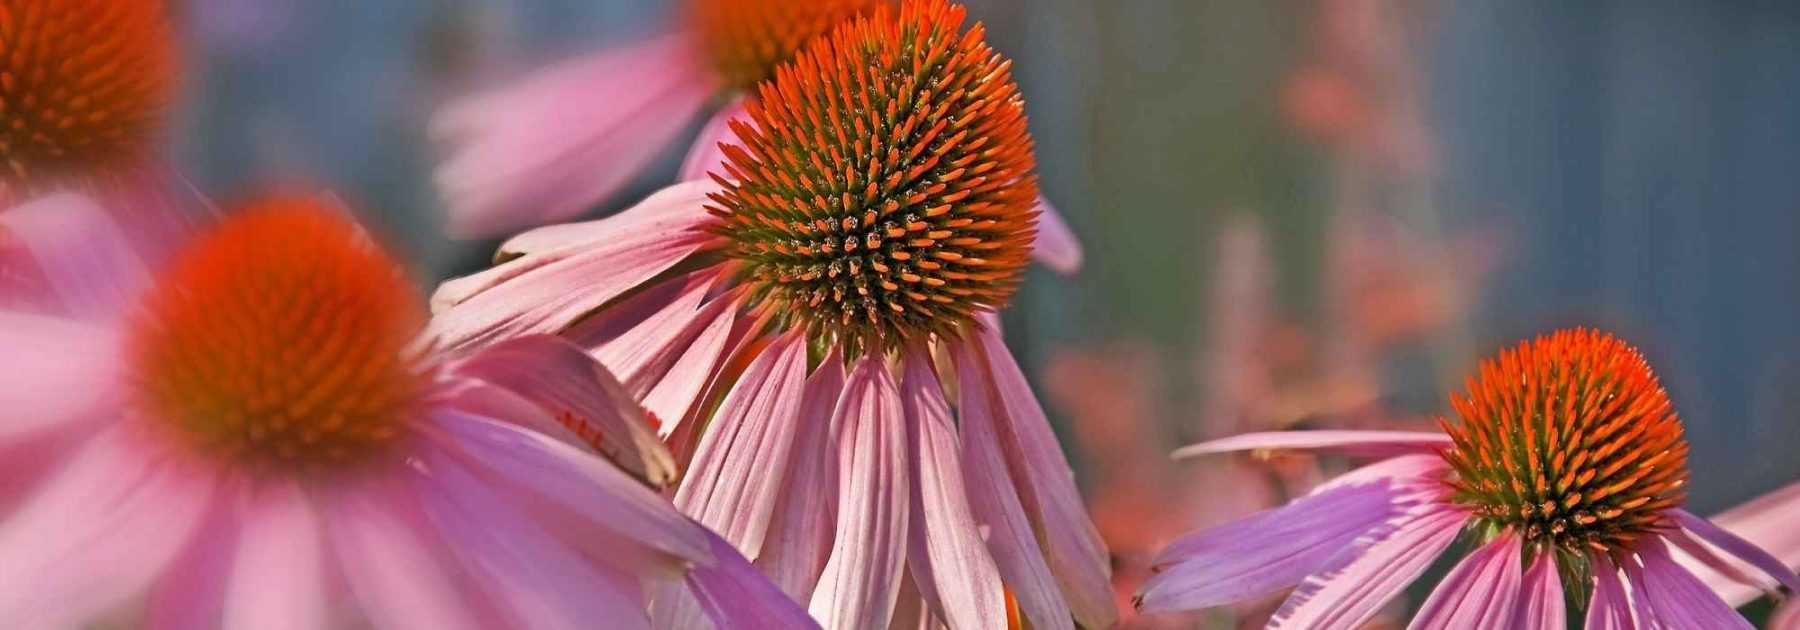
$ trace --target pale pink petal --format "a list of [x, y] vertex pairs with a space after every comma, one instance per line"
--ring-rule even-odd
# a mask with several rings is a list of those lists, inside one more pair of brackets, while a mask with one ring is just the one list
[[1072, 275], [1080, 270], [1084, 257], [1081, 243], [1059, 211], [1044, 198], [1040, 197], [1037, 204], [1038, 218], [1037, 231], [1033, 254], [1037, 261], [1059, 274]]
[[685, 183], [659, 193], [640, 205], [688, 206], [693, 212], [671, 213], [668, 221], [659, 221], [609, 240], [574, 244], [508, 261], [491, 269], [443, 285], [433, 299], [437, 311], [429, 330], [442, 347], [457, 349], [476, 346], [515, 336], [557, 333], [611, 301], [640, 286], [707, 246], [714, 238], [697, 228], [708, 220], [702, 208], [707, 187]]
[[1407, 454], [1435, 452], [1453, 446], [1450, 438], [1445, 434], [1432, 432], [1342, 430], [1319, 430], [1315, 431], [1281, 431], [1248, 433], [1192, 445], [1176, 450], [1174, 457], [1180, 458], [1241, 451], [1320, 450], [1365, 457], [1383, 457]]
[[6, 420], [0, 423], [0, 446], [52, 430], [75, 427], [78, 421], [94, 419], [115, 411], [124, 394], [121, 350], [114, 330], [57, 318], [0, 311], [0, 355], [11, 368], [0, 372], [0, 409], [5, 410]]
[[685, 580], [716, 630], [746, 630], [819, 628], [817, 624], [800, 605], [772, 583], [735, 549], [728, 541], [716, 536], [711, 536], [713, 555], [718, 561], [713, 567], [696, 568]]
[[807, 350], [805, 336], [790, 333], [771, 344], [752, 363], [724, 399], [705, 433], [675, 497], [675, 505], [749, 554], [760, 552], [778, 496], [789, 489], [784, 481], [789, 468], [807, 376]]
[[[679, 442], [672, 437], [684, 431], [692, 432], [708, 385], [725, 374], [718, 368], [726, 356], [725, 351], [749, 332], [749, 323], [738, 318], [736, 304], [725, 304], [711, 317], [698, 336], [682, 348], [680, 357], [641, 399], [643, 407], [659, 422], [659, 435], [669, 444]], [[691, 459], [692, 441], [683, 452]]]
[[906, 427], [898, 386], [878, 354], [862, 358], [848, 377], [845, 391], [835, 411], [833, 423], [839, 428], [838, 451], [840, 476], [838, 522], [831, 554], [811, 600], [810, 611], [827, 628], [883, 628], [890, 622], [902, 581], [909, 521]]
[[831, 351], [808, 381], [799, 414], [796, 443], [790, 457], [792, 463], [785, 491], [780, 494], [766, 534], [763, 549], [755, 564], [766, 573], [777, 586], [797, 600], [805, 601], [809, 599], [826, 564], [834, 538], [837, 513], [838, 487], [837, 427], [833, 423], [833, 415], [839, 396], [844, 390], [845, 377], [841, 355]]
[[[1751, 565], [1774, 580], [1768, 581], [1759, 576], [1748, 576], [1704, 546], [1689, 544], [1685, 536], [1675, 536], [1673, 540], [1692, 556], [1705, 564], [1707, 568], [1734, 579], [1739, 584], [1748, 584], [1769, 590], [1777, 583], [1786, 586], [1790, 592], [1800, 593], [1800, 578], [1779, 559], [1755, 544], [1709, 521], [1684, 510], [1674, 510], [1673, 514], [1678, 525], [1686, 532], [1690, 532], [1704, 542], [1729, 554], [1734, 559]], [[1696, 576], [1711, 585], [1711, 580], [1702, 576], [1712, 573], [1708, 570], [1705, 574], [1696, 572]], [[1719, 593], [1729, 601], [1733, 600], [1728, 593]], [[1733, 601], [1739, 605], [1744, 601]]]
[[1438, 454], [1412, 454], [1392, 457], [1366, 465], [1330, 479], [1314, 487], [1310, 492], [1316, 494], [1345, 486], [1362, 485], [1375, 482], [1389, 482], [1397, 489], [1413, 490], [1410, 494], [1441, 494], [1443, 476], [1450, 471], [1450, 465]]
[[1408, 628], [1416, 630], [1434, 629], [1453, 630], [1469, 628], [1502, 628], [1513, 621], [1522, 584], [1521, 573], [1522, 540], [1510, 533], [1487, 543], [1465, 558], [1435, 587], [1417, 613]]
[[471, 576], [513, 626], [525, 628], [588, 628], [601, 619], [611, 628], [649, 629], [641, 589], [636, 577], [618, 573], [597, 562], [586, 562], [537, 524], [523, 517], [521, 510], [442, 451], [430, 449], [422, 453], [425, 475], [414, 486], [430, 520]]
[[1467, 513], [1452, 509], [1423, 510], [1416, 518], [1396, 521], [1393, 525], [1366, 535], [1345, 551], [1337, 566], [1308, 577], [1287, 599], [1269, 622], [1269, 628], [1305, 628], [1323, 630], [1347, 630], [1360, 627], [1423, 572], [1456, 538], [1468, 519]]
[[0, 627], [25, 628], [62, 627], [92, 620], [93, 615], [145, 594], [183, 550], [191, 535], [200, 529], [215, 488], [214, 479], [140, 443], [126, 427], [112, 427], [100, 433], [34, 497], [0, 524], [0, 608]]
[[1274, 594], [1327, 567], [1329, 562], [1360, 537], [1399, 515], [1404, 508], [1389, 480], [1380, 480], [1310, 495], [1288, 505], [1182, 537], [1160, 553], [1150, 568], [1154, 573], [1136, 596], [1139, 611], [1150, 612], [1202, 609]]
[[539, 335], [513, 339], [484, 348], [467, 359], [453, 363], [448, 370], [454, 376], [479, 380], [510, 391], [536, 404], [542, 411], [534, 422], [516, 417], [505, 418], [543, 433], [546, 425], [574, 426], [584, 446], [595, 448], [617, 465], [652, 484], [662, 486], [672, 482], [677, 473], [674, 461], [653, 432], [641, 408], [609, 371], [587, 353], [555, 336]]
[[509, 230], [567, 220], [607, 199], [658, 157], [719, 88], [689, 38], [676, 36], [571, 62], [509, 90], [475, 97], [447, 109], [433, 125], [456, 146], [451, 157], [435, 175], [450, 204], [449, 231], [460, 237], [489, 237]]
[[475, 630], [482, 627], [471, 604], [449, 576], [450, 550], [437, 543], [421, 526], [419, 515], [410, 512], [392, 497], [371, 493], [367, 496], [351, 494], [339, 498], [331, 507], [329, 536], [351, 594], [359, 600], [362, 612], [378, 630], [405, 630], [411, 628], [430, 628], [436, 630]]
[[224, 626], [227, 630], [305, 630], [330, 626], [326, 578], [332, 567], [328, 566], [321, 520], [309, 497], [292, 482], [272, 482], [270, 486], [252, 492], [240, 516], [243, 526], [230, 577], [225, 591]]
[[1595, 580], [1583, 628], [1587, 630], [1635, 630], [1638, 626], [1636, 610], [1626, 592], [1617, 567], [1603, 556], [1590, 556], [1591, 570]]
[[742, 124], [754, 126], [747, 114], [743, 97], [737, 97], [714, 115], [702, 130], [684, 161], [679, 173], [680, 181], [704, 180], [715, 174], [723, 178], [728, 174], [721, 166], [727, 159], [721, 144], [744, 145], [729, 124], [735, 119]]
[[1558, 629], [1566, 627], [1567, 617], [1562, 585], [1554, 554], [1540, 551], [1524, 575], [1520, 601], [1516, 609], [1516, 615], [1510, 627], [1516, 630]]
[[976, 630], [1006, 626], [1006, 607], [999, 573], [986, 547], [970, 507], [960, 462], [960, 448], [950, 410], [927, 352], [920, 350], [906, 353], [902, 394], [911, 451], [911, 475], [916, 479], [911, 496], [911, 542], [907, 565], [923, 598], [942, 614], [950, 628]]
[[1089, 627], [1107, 627], [1116, 623], [1117, 613], [1110, 583], [1110, 558], [1075, 483], [1073, 473], [1042, 408], [1018, 364], [995, 329], [983, 329], [971, 350], [984, 359], [986, 368], [973, 370], [963, 386], [978, 392], [987, 391], [1002, 413], [995, 416], [1008, 464], [1033, 527], [1041, 533], [1044, 553], [1078, 622]]
[[502, 422], [447, 410], [432, 414], [432, 422], [446, 434], [445, 447], [466, 454], [470, 464], [502, 481], [505, 485], [550, 501], [596, 530], [594, 536], [604, 530], [668, 554], [695, 562], [710, 562], [710, 552], [704, 530], [682, 516], [660, 496], [605, 460], [561, 441]]
[[1644, 564], [1640, 572], [1628, 566], [1628, 573], [1633, 579], [1634, 592], [1643, 596], [1657, 616], [1656, 622], [1667, 628], [1691, 628], [1722, 629], [1737, 628], [1751, 630], [1753, 626], [1684, 568], [1674, 561], [1660, 542], [1651, 542], [1641, 547], [1638, 554]]
[[225, 591], [235, 557], [241, 525], [239, 515], [239, 492], [221, 490], [203, 519], [203, 523], [148, 595], [142, 630], [189, 630], [195, 628], [213, 628], [219, 625], [225, 601]]
[[966, 346], [956, 360], [960, 386], [959, 410], [964, 479], [976, 520], [988, 529], [988, 546], [1005, 584], [1012, 590], [1021, 610], [1034, 629], [1045, 630], [1073, 628], [1073, 616], [1045, 557], [1010, 472], [999, 433], [995, 398], [972, 387], [983, 368], [978, 358], [970, 356]]
[[66, 193], [60, 193], [37, 198], [0, 213], [0, 233], [7, 233], [27, 250], [66, 314], [88, 320], [109, 321], [122, 316], [135, 296], [150, 283], [150, 273], [135, 247], [116, 221], [91, 198]]

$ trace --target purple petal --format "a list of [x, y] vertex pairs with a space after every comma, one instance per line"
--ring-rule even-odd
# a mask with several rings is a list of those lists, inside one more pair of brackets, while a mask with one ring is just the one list
[[790, 466], [807, 375], [807, 348], [804, 336], [792, 333], [774, 342], [755, 359], [728, 394], [705, 431], [694, 458], [676, 494], [674, 505], [749, 554], [760, 551], [779, 496], [790, 488], [783, 482]]
[[549, 70], [514, 88], [475, 97], [447, 108], [434, 123], [434, 131], [456, 145], [452, 156], [435, 175], [450, 204], [449, 230], [460, 237], [488, 237], [513, 229], [557, 222], [577, 215], [617, 192], [654, 159], [681, 132], [718, 88], [689, 39], [671, 36], [629, 49], [590, 56]]
[[1037, 231], [1033, 254], [1036, 260], [1052, 270], [1064, 275], [1073, 275], [1079, 271], [1083, 261], [1082, 245], [1059, 211], [1046, 198], [1040, 197], [1037, 203], [1038, 216]]
[[1520, 563], [1522, 544], [1517, 536], [1507, 533], [1489, 542], [1461, 561], [1433, 590], [1419, 610], [1409, 627], [1413, 630], [1479, 628], [1501, 628], [1513, 622], [1522, 584]]
[[907, 563], [921, 595], [953, 630], [1006, 627], [1006, 607], [1000, 575], [986, 547], [970, 507], [959, 459], [960, 449], [947, 402], [928, 355], [922, 351], [906, 353], [902, 400], [909, 428], [908, 439], [912, 444], [911, 473], [916, 480], [911, 497], [912, 512], [911, 543]]
[[332, 569], [327, 563], [320, 519], [310, 500], [296, 484], [276, 482], [257, 490], [249, 500], [242, 518], [243, 527], [230, 578], [225, 590], [224, 628], [304, 630], [328, 626], [330, 603], [327, 596], [326, 576]]
[[808, 380], [800, 412], [797, 442], [791, 455], [792, 464], [786, 489], [778, 498], [761, 553], [755, 562], [784, 591], [797, 600], [809, 600], [829, 557], [835, 534], [838, 493], [837, 427], [832, 422], [839, 395], [844, 391], [845, 376], [841, 357], [834, 352], [827, 355], [818, 369]]
[[1041, 407], [1014, 358], [996, 331], [986, 328], [970, 349], [985, 358], [986, 370], [977, 369], [963, 385], [978, 392], [986, 391], [1003, 412], [995, 417], [1002, 421], [996, 426], [1027, 513], [1042, 536], [1044, 552], [1078, 622], [1089, 627], [1109, 627], [1118, 621], [1110, 582], [1110, 556], [1086, 510], [1071, 469]]
[[838, 450], [840, 476], [838, 521], [831, 554], [811, 600], [810, 611], [824, 626], [834, 628], [884, 628], [890, 622], [902, 581], [908, 525], [908, 489], [906, 427], [898, 387], [878, 353], [861, 359], [852, 371], [834, 414], [833, 424], [839, 428]]
[[[1755, 544], [1709, 521], [1686, 511], [1677, 509], [1672, 513], [1680, 526], [1706, 542], [1759, 569], [1784, 586], [1791, 592], [1800, 593], [1800, 578], [1779, 559]], [[1684, 549], [1715, 569], [1726, 569], [1726, 573], [1736, 573], [1742, 578], [1742, 573], [1731, 567], [1702, 547], [1691, 547], [1684, 545]]]
[[1736, 628], [1751, 630], [1753, 626], [1684, 568], [1675, 562], [1660, 542], [1643, 545], [1638, 554], [1644, 564], [1640, 571], [1628, 565], [1627, 572], [1633, 579], [1634, 592], [1642, 595], [1656, 615], [1655, 622], [1669, 628], [1692, 628], [1721, 629]]
[[1585, 630], [1635, 630], [1637, 626], [1637, 613], [1626, 592], [1617, 567], [1602, 555], [1590, 556], [1591, 572], [1596, 580], [1590, 599], [1584, 625]]
[[[1800, 483], [1794, 483], [1771, 492], [1709, 519], [1721, 528], [1768, 552], [1788, 566], [1800, 566], [1800, 527], [1792, 526], [1800, 512]], [[1730, 603], [1746, 603], [1757, 598], [1774, 585], [1773, 581], [1757, 579], [1748, 584], [1699, 562], [1689, 562], [1682, 558], [1686, 566]], [[1749, 568], [1740, 566], [1740, 575]]]
[[1251, 450], [1324, 450], [1359, 456], [1378, 457], [1434, 452], [1453, 446], [1450, 438], [1442, 433], [1426, 432], [1392, 431], [1320, 430], [1316, 431], [1284, 431], [1249, 433], [1192, 445], [1178, 450], [1173, 455], [1178, 458]]
[[363, 613], [378, 630], [404, 630], [410, 628], [429, 628], [447, 630], [473, 630], [481, 626], [471, 605], [450, 577], [451, 551], [432, 538], [421, 525], [421, 516], [403, 507], [387, 496], [351, 496], [336, 501], [331, 509], [330, 540], [351, 594], [360, 601]]
[[727, 176], [727, 172], [720, 166], [728, 160], [720, 145], [744, 145], [730, 125], [734, 119], [741, 124], [755, 126], [746, 111], [743, 96], [734, 99], [725, 107], [716, 113], [703, 128], [684, 161], [679, 172], [679, 181], [706, 180], [712, 175]]
[[714, 566], [694, 569], [685, 580], [716, 630], [806, 629], [819, 627], [803, 608], [756, 569], [728, 541], [716, 536], [711, 536], [713, 555], [718, 561]]
[[0, 234], [10, 233], [30, 254], [62, 309], [57, 312], [92, 321], [112, 321], [123, 315], [138, 293], [151, 283], [150, 272], [119, 224], [92, 199], [72, 194], [55, 194], [35, 199], [0, 212]]
[[1563, 590], [1554, 555], [1546, 552], [1537, 554], [1524, 576], [1521, 596], [1511, 628], [1515, 630], [1557, 629], [1566, 627], [1566, 614]]
[[1456, 509], [1425, 509], [1420, 515], [1363, 536], [1336, 561], [1337, 566], [1308, 577], [1288, 598], [1270, 621], [1268, 628], [1350, 629], [1359, 627], [1424, 571], [1455, 539], [1468, 519], [1467, 514]]
[[1351, 543], [1400, 513], [1397, 493], [1386, 479], [1359, 485], [1341, 486], [1244, 519], [1184, 536], [1160, 553], [1151, 566], [1156, 573], [1145, 583], [1136, 600], [1142, 612], [1196, 610], [1246, 600], [1274, 593], [1294, 585], [1322, 569]]

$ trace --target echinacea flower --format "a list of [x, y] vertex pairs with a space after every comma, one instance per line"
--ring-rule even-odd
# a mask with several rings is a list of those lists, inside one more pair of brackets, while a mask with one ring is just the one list
[[[521, 338], [451, 362], [415, 345], [425, 309], [401, 270], [338, 211], [316, 199], [278, 199], [249, 207], [188, 244], [138, 292], [108, 321], [0, 311], [0, 352], [9, 362], [0, 382], [0, 458], [8, 468], [0, 487], [0, 627], [59, 628], [111, 623], [158, 628], [565, 628], [606, 620], [608, 627], [651, 628], [645, 592], [658, 584], [685, 583], [670, 596], [692, 598], [727, 627], [807, 627], [807, 617], [721, 540], [681, 514], [648, 484], [668, 479], [673, 468], [636, 406], [589, 356], [553, 337]], [[15, 210], [100, 217], [57, 195]], [[132, 274], [109, 273], [63, 280], [109, 282]], [[41, 463], [33, 469], [14, 468], [21, 457]]]
[[[450, 158], [437, 173], [449, 206], [449, 228], [455, 235], [479, 237], [569, 220], [611, 196], [654, 159], [710, 103], [721, 103], [715, 117], [703, 129], [680, 170], [682, 181], [701, 180], [721, 168], [720, 142], [738, 142], [729, 121], [745, 119], [742, 99], [809, 43], [851, 19], [891, 4], [891, 0], [684, 0], [679, 3], [677, 33], [632, 47], [605, 51], [556, 66], [518, 83], [453, 103], [434, 123], [435, 130], [453, 146]], [[1038, 257], [1055, 270], [1070, 273], [1080, 266], [1081, 247], [1053, 207], [1042, 204]]]
[[1184, 537], [1165, 550], [1138, 600], [1143, 611], [1199, 609], [1267, 595], [1298, 585], [1267, 625], [1272, 628], [1355, 628], [1378, 611], [1460, 538], [1476, 547], [1432, 590], [1411, 625], [1415, 628], [1563, 628], [1570, 613], [1564, 601], [1585, 602], [1585, 628], [1750, 628], [1750, 624], [1673, 558], [1671, 545], [1715, 567], [1742, 560], [1792, 588], [1797, 577], [1769, 554], [1681, 509], [1688, 472], [1682, 426], [1664, 390], [1638, 352], [1613, 336], [1572, 329], [1529, 341], [1483, 364], [1466, 395], [1451, 397], [1458, 421], [1443, 421], [1440, 433], [1332, 431], [1247, 434], [1183, 449], [1190, 454], [1270, 449], [1311, 449], [1388, 457], [1334, 479], [1286, 506]]
[[720, 181], [677, 184], [613, 218], [528, 231], [503, 245], [498, 267], [442, 286], [434, 298], [436, 339], [450, 348], [477, 348], [521, 335], [557, 333], [594, 352], [653, 413], [686, 469], [675, 503], [730, 541], [829, 628], [884, 628], [892, 621], [934, 617], [954, 628], [1001, 628], [1011, 600], [1034, 628], [1105, 627], [1114, 621], [1105, 552], [1042, 410], [999, 332], [994, 312], [1012, 295], [1031, 254], [1036, 214], [1035, 154], [1009, 64], [986, 44], [981, 26], [963, 30], [966, 11], [943, 0], [917, 0], [860, 17], [810, 46], [758, 91]]

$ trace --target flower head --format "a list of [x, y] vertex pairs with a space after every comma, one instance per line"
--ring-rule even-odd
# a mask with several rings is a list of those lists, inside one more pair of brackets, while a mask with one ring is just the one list
[[836, 26], [889, 0], [687, 0], [685, 8], [687, 21], [702, 49], [726, 84], [738, 89], [749, 89], [772, 75], [777, 66], [786, 62], [813, 39], [829, 32]]
[[1723, 550], [1793, 588], [1800, 579], [1770, 555], [1682, 509], [1686, 445], [1669, 399], [1637, 351], [1609, 334], [1571, 329], [1529, 341], [1484, 364], [1465, 395], [1452, 398], [1458, 422], [1441, 422], [1448, 435], [1389, 432], [1330, 431], [1251, 434], [1190, 447], [1189, 454], [1272, 448], [1326, 449], [1390, 457], [1342, 476], [1288, 505], [1231, 524], [1190, 534], [1165, 550], [1137, 603], [1145, 611], [1205, 608], [1299, 586], [1270, 622], [1271, 627], [1354, 627], [1372, 615], [1460, 537], [1478, 546], [1435, 588], [1412, 623], [1415, 628], [1562, 627], [1565, 623], [1564, 592], [1586, 605], [1587, 627], [1750, 627], [1674, 558], [1670, 544], [1711, 567], [1738, 567], [1717, 552]]

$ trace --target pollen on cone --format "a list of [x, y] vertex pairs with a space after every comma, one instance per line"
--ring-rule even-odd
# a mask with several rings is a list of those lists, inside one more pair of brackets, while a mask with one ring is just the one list
[[829, 32], [833, 27], [857, 15], [867, 12], [886, 0], [689, 0], [687, 8], [688, 20], [719, 74], [733, 87], [747, 89], [770, 77], [777, 65], [786, 61], [811, 40]]
[[204, 451], [222, 457], [285, 466], [340, 463], [385, 445], [401, 434], [423, 383], [406, 350], [424, 321], [421, 301], [397, 264], [371, 243], [359, 228], [326, 203], [311, 199], [279, 199], [248, 206], [184, 252], [152, 289], [132, 329], [133, 368], [148, 418]]

